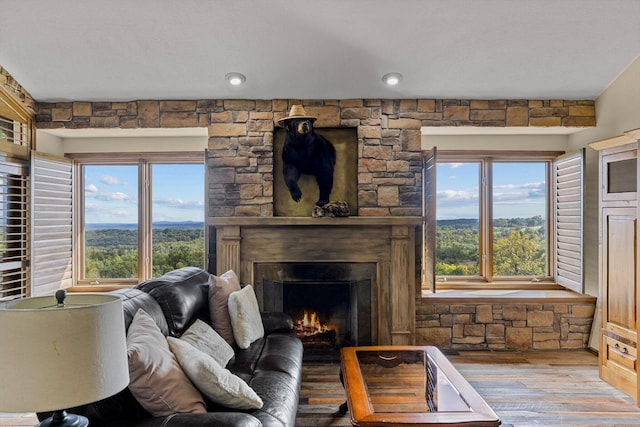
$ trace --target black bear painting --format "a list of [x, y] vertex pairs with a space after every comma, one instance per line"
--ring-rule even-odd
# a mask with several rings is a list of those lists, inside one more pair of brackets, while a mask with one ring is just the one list
[[336, 161], [336, 151], [332, 143], [324, 137], [314, 132], [315, 117], [307, 116], [302, 105], [293, 105], [288, 116], [279, 121], [286, 131], [282, 152], [283, 170], [284, 180], [292, 199], [296, 202], [301, 201], [302, 195], [298, 182], [301, 175], [305, 174], [314, 176], [318, 185], [319, 197], [315, 204], [318, 206], [322, 206], [329, 202], [333, 186], [334, 172]]

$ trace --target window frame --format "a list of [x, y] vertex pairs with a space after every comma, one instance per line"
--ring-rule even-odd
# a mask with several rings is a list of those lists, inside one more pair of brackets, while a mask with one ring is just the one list
[[[556, 283], [556, 225], [555, 221], [556, 193], [554, 182], [554, 165], [558, 158], [565, 153], [561, 151], [509, 151], [475, 150], [435, 150], [429, 162], [435, 163], [468, 162], [480, 162], [480, 238], [480, 254], [481, 258], [480, 275], [468, 277], [435, 275], [435, 267], [431, 281], [427, 275], [423, 276], [423, 290], [434, 292], [440, 290], [477, 288], [484, 289], [556, 289], [563, 288]], [[546, 208], [547, 230], [547, 276], [493, 276], [493, 257], [492, 196], [492, 165], [499, 162], [546, 162], [546, 192], [547, 204]], [[426, 233], [424, 240], [426, 253], [431, 246], [433, 254], [423, 259], [432, 259], [435, 266], [435, 225], [432, 232]], [[432, 217], [430, 222], [435, 222], [435, 212], [431, 212]], [[426, 218], [424, 223], [429, 223], [430, 219]], [[432, 171], [431, 176], [438, 173]], [[434, 233], [431, 238], [429, 233]]]
[[[206, 166], [204, 150], [203, 152], [177, 152], [111, 153], [69, 153], [65, 155], [74, 160], [74, 219], [74, 287], [88, 286], [92, 289], [99, 288], [104, 290], [131, 287], [145, 280], [152, 278], [152, 208], [152, 189], [151, 166], [159, 164], [201, 164]], [[85, 234], [84, 226], [85, 222], [84, 211], [85, 202], [84, 191], [84, 165], [134, 165], [138, 167], [138, 277], [132, 278], [110, 278], [94, 279], [85, 277]]]

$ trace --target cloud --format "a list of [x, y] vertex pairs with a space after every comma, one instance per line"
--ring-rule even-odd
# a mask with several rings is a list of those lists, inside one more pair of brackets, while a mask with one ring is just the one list
[[437, 193], [437, 197], [438, 203], [445, 202], [445, 203], [458, 202], [469, 202], [471, 201], [476, 202], [478, 199], [478, 194], [467, 191], [455, 190], [444, 190]]
[[85, 192], [90, 193], [96, 193], [98, 192], [98, 188], [94, 185], [92, 184], [90, 184], [85, 187]]
[[116, 177], [108, 175], [105, 175], [101, 177], [100, 182], [107, 185], [128, 185], [128, 183], [124, 181], [120, 181], [120, 179]]
[[455, 169], [464, 165], [466, 163], [460, 162], [449, 162], [445, 163], [438, 163], [438, 166], [443, 167], [447, 167], [453, 169]]
[[546, 187], [544, 182], [537, 182], [535, 183], [512, 184], [497, 186], [495, 186], [494, 191], [493, 198], [495, 202], [521, 201], [523, 204], [534, 199], [546, 199]]
[[192, 201], [185, 201], [181, 199], [154, 199], [153, 204], [160, 207], [165, 207], [178, 209], [193, 210], [202, 210], [204, 206], [204, 202], [200, 200]]
[[135, 200], [135, 198], [126, 194], [127, 193], [119, 192], [115, 192], [111, 193], [107, 192], [105, 193], [100, 193], [97, 197], [98, 199], [108, 201], [126, 201]]
[[138, 199], [134, 196], [131, 196], [125, 193], [121, 192], [100, 192], [94, 187], [93, 189], [85, 188], [85, 198], [91, 198], [97, 200], [108, 202], [120, 201], [136, 203]]

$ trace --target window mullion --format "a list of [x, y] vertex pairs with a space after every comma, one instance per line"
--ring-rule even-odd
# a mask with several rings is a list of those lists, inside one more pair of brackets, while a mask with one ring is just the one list
[[481, 273], [485, 278], [489, 282], [493, 280], [493, 229], [492, 225], [493, 221], [493, 211], [492, 207], [493, 193], [493, 185], [492, 164], [489, 159], [484, 159], [481, 163], [482, 178], [481, 199], [481, 230], [482, 234], [481, 239], [482, 260]]
[[140, 160], [139, 165], [139, 204], [138, 208], [139, 236], [138, 240], [139, 254], [138, 264], [139, 276], [141, 280], [146, 280], [152, 277], [151, 256], [152, 228], [151, 219], [151, 167], [150, 163], [144, 160]]

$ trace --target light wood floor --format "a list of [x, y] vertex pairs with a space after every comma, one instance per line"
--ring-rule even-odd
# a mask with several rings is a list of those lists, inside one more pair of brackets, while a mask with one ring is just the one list
[[[511, 352], [471, 351], [446, 354], [449, 359], [499, 416], [504, 427], [553, 426], [640, 426], [640, 410], [631, 398], [598, 379], [597, 356], [588, 351], [572, 351]], [[339, 416], [336, 409], [344, 400], [344, 393], [338, 378], [339, 364], [306, 364], [303, 368], [303, 383], [296, 427], [319, 426], [349, 426], [349, 416]]]
[[[504, 427], [553, 426], [608, 426], [640, 426], [640, 411], [631, 398], [598, 379], [597, 356], [587, 351], [541, 351], [537, 352], [467, 351], [447, 354], [452, 363], [483, 397], [499, 416]], [[344, 391], [339, 381], [339, 363], [305, 363], [303, 370], [303, 381], [296, 427], [326, 426], [350, 426], [349, 417], [338, 414], [338, 406], [345, 400]], [[0, 426], [33, 426], [38, 422], [33, 415], [15, 416], [0, 413]]]

